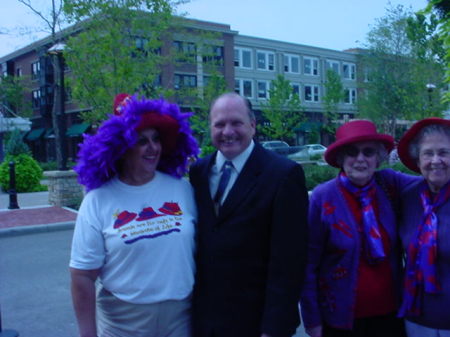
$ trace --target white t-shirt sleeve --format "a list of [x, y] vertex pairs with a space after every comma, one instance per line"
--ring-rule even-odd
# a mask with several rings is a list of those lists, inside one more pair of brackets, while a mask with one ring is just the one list
[[86, 195], [80, 207], [76, 222], [72, 244], [70, 264], [70, 267], [78, 269], [87, 270], [97, 269], [102, 267], [105, 259], [105, 248], [104, 239], [102, 233], [102, 224], [95, 207], [97, 204], [95, 194], [91, 192]]

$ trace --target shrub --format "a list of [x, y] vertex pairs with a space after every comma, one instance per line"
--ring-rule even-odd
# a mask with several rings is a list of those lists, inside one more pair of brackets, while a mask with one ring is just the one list
[[52, 171], [57, 170], [57, 165], [56, 161], [50, 161], [46, 162], [39, 162], [39, 165], [43, 171]]
[[[339, 169], [332, 167], [328, 165], [321, 166], [312, 164], [304, 164], [303, 167], [305, 173], [306, 185], [308, 191], [313, 190], [316, 186], [320, 184], [336, 177], [339, 173]], [[391, 168], [397, 171], [408, 174], [415, 175], [419, 175], [406, 167], [400, 162], [398, 162], [392, 165], [384, 164], [379, 169], [387, 168]]]
[[0, 166], [0, 184], [3, 190], [7, 191], [10, 188], [9, 183], [9, 163], [14, 160], [15, 164], [16, 190], [17, 193], [26, 192], [33, 192], [45, 190], [45, 186], [41, 186], [40, 182], [42, 178], [43, 171], [36, 161], [30, 156], [26, 154], [20, 154], [16, 156], [8, 155]]
[[397, 171], [408, 174], [413, 175], [418, 175], [418, 173], [412, 171], [405, 166], [400, 162], [396, 162], [396, 163], [390, 165], [386, 164], [384, 164], [379, 168], [391, 168]]
[[[40, 162], [38, 163], [40, 167], [41, 167], [43, 171], [51, 171], [58, 170], [57, 162], [55, 161], [49, 161], [45, 162]], [[66, 168], [72, 169], [75, 165], [76, 164], [72, 161], [68, 161], [66, 166], [68, 167]]]
[[318, 185], [324, 182], [336, 177], [339, 171], [339, 169], [326, 165], [321, 166], [317, 165], [302, 165], [305, 173], [306, 185], [308, 191], [312, 190]]

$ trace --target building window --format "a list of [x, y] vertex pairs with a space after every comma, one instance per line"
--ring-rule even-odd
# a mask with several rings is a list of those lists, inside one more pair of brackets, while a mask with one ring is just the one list
[[222, 46], [205, 46], [204, 48], [203, 61], [205, 63], [216, 64], [214, 65], [223, 66], [224, 64], [224, 50]]
[[269, 99], [270, 81], [260, 80], [258, 81], [257, 82], [257, 98], [265, 99]]
[[174, 77], [174, 87], [175, 89], [188, 88], [196, 88], [197, 86], [197, 77], [194, 75], [175, 74]]
[[149, 42], [147, 38], [141, 37], [136, 37], [135, 40], [135, 47], [139, 50], [143, 51], [147, 49], [148, 42]]
[[246, 79], [236, 79], [235, 82], [235, 92], [247, 98], [252, 98], [253, 96], [253, 89], [252, 80]]
[[72, 100], [72, 92], [71, 87], [65, 86], [64, 91], [64, 102], [71, 102]]
[[292, 55], [284, 55], [284, 71], [288, 73], [299, 73], [299, 68], [300, 61], [298, 56]]
[[34, 109], [38, 109], [40, 106], [41, 93], [39, 89], [37, 90], [33, 90], [32, 93], [32, 108]]
[[257, 51], [256, 56], [257, 54], [257, 69], [259, 70], [263, 70], [274, 71], [275, 69], [275, 57], [274, 53], [270, 52], [261, 51]]
[[344, 63], [343, 66], [343, 77], [346, 79], [356, 80], [356, 68], [355, 64], [351, 63]]
[[174, 41], [173, 44], [174, 49], [175, 47], [176, 56], [179, 61], [182, 61], [194, 63], [196, 62], [196, 53], [197, 53], [195, 44], [191, 42], [179, 41]]
[[356, 95], [357, 93], [355, 88], [345, 88], [344, 91], [344, 103], [349, 104], [355, 104], [356, 102]]
[[307, 102], [319, 102], [319, 86], [317, 85], [305, 85], [304, 88], [304, 100]]
[[339, 61], [331, 60], [327, 60], [326, 62], [327, 70], [332, 70], [338, 74], [340, 74], [340, 65]]
[[1, 63], [0, 65], [1, 73], [1, 77], [6, 77], [8, 75], [7, 70], [7, 63], [5, 62], [6, 63]]
[[37, 62], [33, 62], [31, 65], [31, 78], [33, 79], [37, 79], [39, 77], [40, 73], [40, 63], [38, 60]]
[[305, 57], [304, 57], [303, 66], [304, 64], [304, 74], [308, 75], [312, 75], [316, 76], [320, 73], [319, 72], [318, 68], [319, 62], [317, 58]]
[[372, 70], [368, 69], [369, 68], [365, 68], [364, 71], [364, 82], [369, 82], [373, 81], [373, 79], [372, 74], [373, 74]]
[[252, 67], [252, 52], [250, 49], [236, 48], [235, 47], [234, 54], [234, 63], [235, 67], [251, 69]]
[[16, 75], [17, 77], [21, 77], [23, 74], [22, 75], [22, 70], [20, 67], [16, 69]]
[[299, 96], [300, 98], [300, 84], [296, 83], [291, 83], [292, 91], [293, 96], [295, 94]]

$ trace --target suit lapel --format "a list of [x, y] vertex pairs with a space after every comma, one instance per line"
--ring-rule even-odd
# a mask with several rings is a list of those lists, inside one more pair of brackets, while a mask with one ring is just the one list
[[216, 216], [214, 209], [214, 203], [211, 196], [209, 182], [209, 178], [212, 166], [215, 162], [216, 152], [210, 156], [205, 158], [205, 162], [200, 166], [199, 173], [199, 182], [198, 189], [197, 193], [198, 193], [199, 200], [203, 200], [204, 204], [201, 206], [206, 208], [204, 209], [210, 210]]
[[264, 163], [263, 159], [264, 155], [264, 151], [258, 144], [254, 144], [256, 145], [244, 166], [220, 210], [219, 215], [219, 219], [224, 219], [240, 204], [241, 204], [252, 190], [258, 181], [258, 179], [264, 168]]

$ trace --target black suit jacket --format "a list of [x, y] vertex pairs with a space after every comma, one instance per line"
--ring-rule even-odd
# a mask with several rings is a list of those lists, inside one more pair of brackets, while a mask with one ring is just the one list
[[275, 337], [292, 336], [299, 324], [298, 301], [306, 262], [307, 222], [308, 199], [303, 172], [301, 166], [256, 144], [251, 154], [217, 215], [214, 210], [214, 206], [209, 187], [209, 176], [211, 168], [215, 161], [216, 153], [198, 161], [190, 170], [190, 179], [194, 189], [199, 214], [197, 232], [197, 270], [194, 294], [194, 336], [259, 337], [263, 332]]

